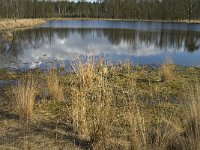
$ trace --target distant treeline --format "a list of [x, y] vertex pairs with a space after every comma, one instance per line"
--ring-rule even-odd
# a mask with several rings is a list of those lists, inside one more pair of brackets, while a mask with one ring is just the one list
[[123, 19], [156, 20], [174, 20], [172, 21], [181, 20], [195, 20], [200, 19], [200, 0], [99, 0], [96, 2], [90, 3], [92, 2], [86, 2], [83, 0], [79, 2], [75, 3], [76, 2], [70, 2], [66, 0], [56, 0], [58, 1], [52, 0], [0, 0], [0, 18], [40, 18], [63, 17], [70, 17], [93, 18], [111, 18], [116, 19], [118, 18]]

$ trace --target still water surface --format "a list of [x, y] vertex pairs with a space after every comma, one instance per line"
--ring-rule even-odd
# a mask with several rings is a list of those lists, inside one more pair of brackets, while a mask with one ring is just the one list
[[200, 66], [200, 25], [196, 24], [165, 23], [138, 22], [116, 21], [88, 21], [84, 20], [82, 21], [70, 20], [68, 21], [51, 21], [47, 23], [30, 29], [14, 31], [13, 34], [13, 39], [8, 42], [2, 38], [0, 38], [0, 67], [21, 68], [26, 68], [43, 67], [48, 64], [54, 62], [59, 62], [66, 63], [77, 58], [79, 56], [91, 55], [96, 56], [101, 56], [114, 62], [118, 62], [129, 59], [135, 64], [162, 64], [169, 56], [175, 64], [189, 66]]

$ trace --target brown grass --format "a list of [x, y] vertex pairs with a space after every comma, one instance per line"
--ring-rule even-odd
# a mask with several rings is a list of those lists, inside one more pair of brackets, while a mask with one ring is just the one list
[[[99, 60], [96, 64], [93, 58], [87, 58], [87, 60], [77, 62], [75, 72], [66, 73], [62, 72], [62, 77], [59, 76], [61, 70], [53, 68], [46, 73], [37, 74], [42, 82], [38, 82], [42, 87], [43, 83], [48, 86], [49, 95], [55, 100], [59, 100], [58, 96], [60, 92], [65, 94], [66, 101], [59, 103], [55, 103], [52, 101], [44, 101], [42, 100], [35, 105], [35, 111], [34, 119], [31, 123], [35, 122], [36, 126], [33, 125], [31, 131], [38, 135], [48, 129], [48, 133], [44, 134], [51, 140], [56, 140], [55, 145], [59, 140], [75, 144], [75, 148], [100, 150], [107, 149], [160, 150], [198, 150], [200, 146], [200, 90], [199, 86], [193, 87], [195, 85], [199, 85], [198, 81], [192, 78], [191, 75], [197, 77], [197, 67], [192, 70], [185, 68], [180, 72], [176, 72], [182, 68], [172, 68], [169, 72], [177, 75], [176, 78], [169, 76], [165, 77], [165, 81], [171, 82], [157, 82], [161, 75], [158, 68], [149, 68], [142, 66], [138, 66], [134, 67], [128, 62], [114, 66], [106, 64], [104, 60]], [[20, 93], [28, 93], [27, 91], [18, 89], [31, 89], [29, 80], [22, 80], [15, 88], [15, 97]], [[26, 114], [21, 117], [26, 119], [32, 117], [27, 117], [26, 111], [18, 107], [18, 114]], [[192, 83], [192, 88], [188, 88], [188, 83]], [[48, 122], [44, 122], [48, 115]], [[19, 94], [22, 97], [27, 94]], [[20, 107], [25, 104], [19, 103]], [[170, 67], [171, 63], [167, 63]]]
[[[79, 62], [76, 73], [77, 78], [75, 86], [72, 89], [71, 95], [72, 97], [72, 114], [73, 126], [79, 134], [90, 139], [91, 147], [95, 149], [107, 149], [108, 142], [109, 136], [109, 116], [111, 112], [112, 93], [112, 89], [110, 88], [106, 78], [106, 76], [108, 73], [108, 69], [106, 65], [104, 65], [103, 60], [99, 61], [99, 63], [95, 64], [92, 58], [88, 58], [87, 63]], [[78, 80], [78, 85], [77, 83]]]
[[[112, 112], [113, 112], [112, 108], [112, 104], [113, 98], [114, 97], [112, 89], [109, 85], [107, 80], [106, 77], [101, 74], [97, 80], [96, 86], [92, 88], [95, 90], [93, 92], [91, 105], [90, 112], [91, 112], [90, 117], [90, 128], [91, 126], [90, 134], [90, 138], [92, 145], [93, 148], [96, 149], [108, 149], [108, 141], [110, 138], [110, 129], [112, 125], [110, 124], [112, 124], [111, 120], [115, 118], [112, 117]], [[103, 69], [102, 72], [104, 72], [104, 68], [106, 67], [101, 68]]]
[[200, 20], [189, 20], [191, 21], [184, 19], [186, 20], [169, 20], [171, 19], [167, 20], [152, 20], [148, 19], [150, 20], [140, 19], [122, 19], [118, 18], [120, 19], [106, 18], [45, 18], [48, 20], [99, 20], [114, 21], [136, 21], [151, 22], [159, 22], [163, 23], [161, 22], [166, 23], [190, 23], [199, 24], [200, 22]]
[[147, 118], [140, 109], [142, 109], [135, 103], [134, 102], [132, 111], [127, 114], [126, 119], [129, 123], [130, 127], [130, 149], [133, 150], [155, 150], [153, 149], [160, 150], [165, 150], [173, 148], [178, 148], [181, 146], [179, 134], [179, 130], [173, 126], [170, 121], [167, 121], [163, 118], [157, 120], [154, 124], [154, 126], [148, 123]]
[[88, 135], [88, 124], [86, 116], [87, 111], [88, 103], [87, 95], [89, 91], [92, 87], [93, 79], [94, 81], [95, 76], [94, 63], [93, 65], [92, 60], [87, 60], [89, 61], [85, 64], [80, 61], [78, 61], [78, 64], [75, 64], [77, 69], [76, 72], [76, 77], [74, 85], [71, 90], [72, 102], [72, 114], [73, 126], [74, 128], [78, 134], [84, 136], [82, 137], [87, 137]]
[[[79, 134], [89, 137], [92, 149], [109, 149], [109, 142], [111, 139], [111, 131], [113, 127], [113, 122], [120, 122], [117, 117], [112, 115], [114, 109], [120, 109], [122, 115], [125, 108], [125, 112], [124, 118], [119, 118], [125, 121], [129, 126], [128, 128], [129, 132], [128, 140], [130, 144], [129, 149], [134, 150], [176, 150], [192, 150], [200, 148], [200, 102], [200, 89], [198, 88], [191, 90], [189, 99], [192, 101], [188, 108], [183, 105], [184, 114], [188, 114], [187, 121], [179, 120], [177, 114], [178, 106], [167, 112], [167, 103], [162, 102], [158, 105], [163, 105], [158, 115], [152, 116], [146, 113], [144, 109], [146, 104], [138, 100], [137, 99], [139, 94], [137, 90], [137, 74], [132, 72], [131, 64], [129, 63], [122, 64], [121, 67], [115, 70], [116, 75], [122, 72], [126, 79], [125, 86], [122, 85], [120, 88], [122, 96], [123, 109], [118, 108], [113, 106], [115, 97], [114, 92], [116, 89], [115, 85], [110, 84], [109, 77], [114, 73], [109, 71], [111, 66], [105, 65], [101, 59], [96, 65], [93, 60], [89, 59], [86, 63], [84, 62], [79, 63], [78, 69], [76, 73], [76, 78], [73, 84], [73, 93], [71, 93], [72, 99], [72, 107], [73, 113], [72, 118], [74, 125], [74, 127]], [[161, 66], [160, 73], [163, 81], [170, 81], [174, 80], [174, 66], [170, 60], [167, 60], [166, 63]], [[155, 91], [149, 91], [150, 97], [153, 100], [159, 89]], [[162, 94], [163, 100], [170, 98]], [[149, 88], [153, 85], [149, 83]], [[155, 107], [156, 103], [151, 106]], [[161, 81], [157, 83], [163, 84]]]
[[42, 19], [20, 19], [16, 21], [9, 19], [8, 20], [4, 20], [0, 21], [0, 30], [10, 30], [18, 28], [21, 28], [33, 26], [40, 24], [47, 22], [46, 21]]
[[185, 123], [185, 132], [183, 134], [185, 137], [184, 143], [185, 149], [190, 150], [196, 150], [200, 149], [200, 89], [199, 85], [196, 85], [196, 87], [190, 89], [189, 94], [190, 103], [188, 107], [188, 112], [186, 118], [187, 119]]
[[20, 119], [26, 121], [30, 120], [33, 114], [33, 110], [35, 101], [35, 97], [37, 90], [37, 85], [35, 79], [32, 77], [27, 77], [23, 79], [18, 80], [17, 86], [16, 86], [12, 88], [13, 98], [15, 103], [14, 107], [15, 106], [17, 113], [18, 114]]
[[64, 100], [63, 87], [60, 82], [60, 78], [59, 76], [56, 68], [52, 68], [47, 72], [46, 77], [46, 81], [48, 89], [49, 97], [54, 100], [54, 102], [58, 101], [62, 101]]
[[160, 70], [160, 74], [162, 82], [163, 81], [173, 80], [174, 72], [174, 68], [175, 68], [171, 59], [167, 59], [165, 63], [161, 65]]

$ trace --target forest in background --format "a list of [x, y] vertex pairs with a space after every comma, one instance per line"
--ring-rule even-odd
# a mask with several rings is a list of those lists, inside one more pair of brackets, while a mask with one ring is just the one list
[[200, 0], [99, 0], [95, 2], [87, 2], [83, 0], [76, 2], [71, 2], [67, 0], [56, 0], [58, 1], [52, 0], [0, 0], [0, 18], [11, 18], [15, 19], [20, 18], [47, 18], [60, 17], [77, 18], [75, 17], [82, 18], [101, 18], [124, 19], [147, 20], [169, 20], [173, 21], [186, 20], [190, 21], [191, 20], [196, 20], [200, 19]]

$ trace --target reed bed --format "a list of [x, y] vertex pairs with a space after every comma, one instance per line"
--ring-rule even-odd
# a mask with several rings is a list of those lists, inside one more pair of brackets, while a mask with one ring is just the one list
[[[184, 68], [181, 73], [176, 70], [181, 70], [171, 62], [167, 62], [156, 69], [143, 66], [133, 66], [129, 61], [117, 65], [113, 65], [101, 59], [97, 62], [93, 57], [89, 57], [83, 60], [78, 60], [74, 65], [74, 72], [64, 72], [60, 73], [59, 70], [54, 68], [44, 73], [36, 74], [42, 76], [39, 80], [44, 82], [37, 82], [32, 78], [25, 79], [18, 82], [17, 86], [13, 88], [14, 98], [18, 114], [20, 118], [25, 120], [30, 119], [33, 113], [33, 108], [37, 91], [37, 84], [41, 83], [46, 84], [48, 94], [53, 101], [46, 101], [38, 102], [35, 106], [36, 111], [39, 116], [45, 113], [52, 115], [47, 123], [48, 125], [39, 127], [44, 131], [50, 126], [49, 134], [51, 138], [55, 135], [57, 143], [59, 138], [68, 143], [72, 138], [76, 147], [85, 149], [104, 150], [112, 149], [143, 150], [198, 150], [200, 147], [200, 93], [198, 72], [198, 68]], [[193, 74], [195, 78], [190, 78]]]
[[4, 20], [0, 21], [0, 30], [12, 30], [16, 28], [22, 28], [32, 26], [38, 25], [46, 22], [45, 20], [41, 19], [19, 19], [15, 21], [10, 19], [6, 19], [8, 20]]

